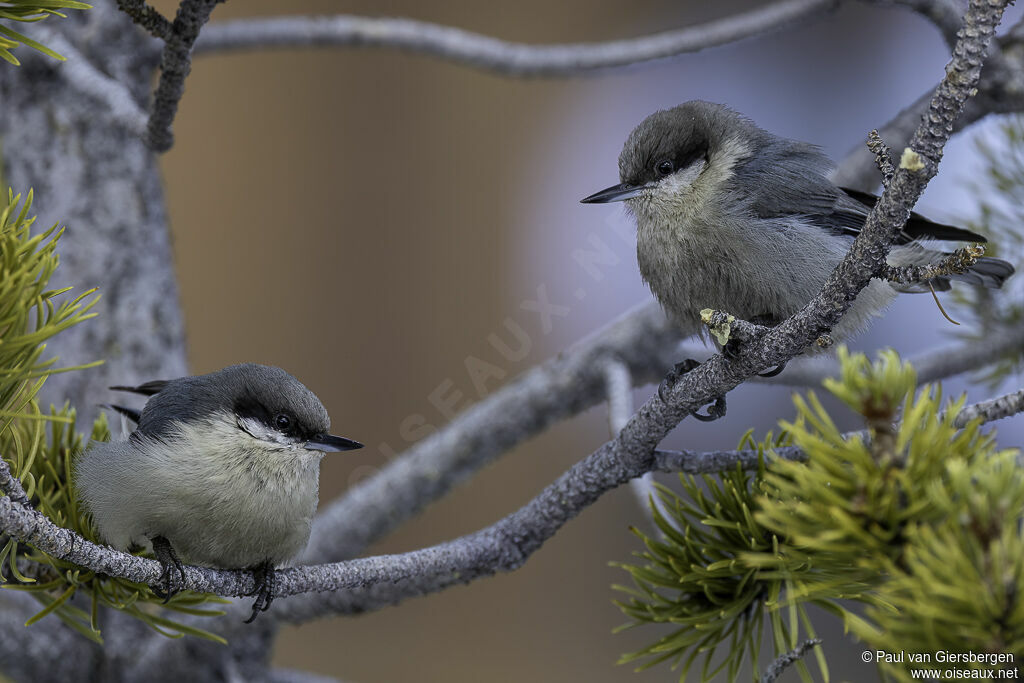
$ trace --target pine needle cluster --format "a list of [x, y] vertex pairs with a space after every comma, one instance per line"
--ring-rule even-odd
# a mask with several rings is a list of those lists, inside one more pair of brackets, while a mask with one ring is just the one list
[[[35, 22], [41, 21], [53, 16], [65, 18], [61, 10], [88, 10], [92, 6], [76, 0], [8, 0], [0, 4], [0, 21]], [[64, 57], [51, 49], [0, 22], [0, 57], [16, 67], [21, 64], [11, 51], [23, 44], [39, 51], [57, 60], [64, 61]]]
[[[977, 419], [960, 429], [953, 423], [964, 401], [943, 402], [939, 386], [917, 387], [914, 369], [887, 350], [874, 362], [840, 348], [841, 376], [826, 381], [826, 389], [864, 419], [865, 431], [842, 434], [814, 393], [795, 397], [796, 419], [782, 423], [783, 436], [757, 445], [765, 454], [760, 468], [748, 475], [738, 471], [705, 478], [702, 486], [691, 477], [681, 477], [684, 497], [660, 488], [661, 506], [652, 506], [661, 537], [646, 537], [640, 564], [622, 565], [634, 578], [629, 600], [619, 604], [635, 625], [671, 622], [676, 630], [645, 649], [625, 656], [623, 661], [645, 658], [645, 667], [666, 660], [682, 666], [682, 681], [695, 658], [703, 656], [702, 681], [724, 668], [733, 681], [744, 657], [759, 667], [760, 624], [771, 627], [776, 657], [816, 634], [803, 608], [814, 603], [837, 617], [872, 651], [922, 653], [952, 652], [1024, 657], [1024, 479], [1016, 451], [998, 449], [993, 432], [985, 432]], [[910, 656], [903, 662], [878, 662], [886, 678], [909, 681]], [[805, 463], [772, 458], [772, 446], [795, 445], [809, 456]], [[843, 599], [864, 605], [861, 617], [848, 610]], [[959, 668], [989, 668], [990, 662], [957, 663]], [[828, 675], [820, 648], [815, 651], [824, 678]], [[716, 649], [725, 650], [719, 660], [712, 659]]]

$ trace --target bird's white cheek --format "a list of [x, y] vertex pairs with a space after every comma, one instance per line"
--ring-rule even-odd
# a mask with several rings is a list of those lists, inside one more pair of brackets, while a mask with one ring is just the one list
[[660, 180], [642, 195], [631, 201], [634, 212], [645, 214], [652, 217], [669, 213], [673, 215], [679, 215], [687, 210], [687, 206], [693, 203], [694, 185], [708, 164], [702, 159], [700, 159], [689, 166], [680, 170], [675, 173]]

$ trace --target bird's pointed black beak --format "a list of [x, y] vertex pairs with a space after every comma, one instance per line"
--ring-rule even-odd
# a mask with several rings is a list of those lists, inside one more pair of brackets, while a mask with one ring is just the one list
[[628, 183], [623, 183], [607, 188], [582, 199], [580, 203], [607, 203], [625, 200], [639, 195], [647, 188], [643, 185], [632, 185]]
[[305, 449], [309, 450], [325, 452], [338, 452], [358, 449], [363, 448], [363, 444], [356, 441], [341, 437], [328, 434], [319, 434], [308, 440], [305, 445]]

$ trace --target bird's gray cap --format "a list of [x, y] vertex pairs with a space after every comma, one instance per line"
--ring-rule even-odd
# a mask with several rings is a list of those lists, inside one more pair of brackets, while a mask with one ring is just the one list
[[736, 137], [754, 143], [767, 134], [747, 118], [724, 105], [698, 100], [694, 100], [650, 115], [632, 131], [625, 143], [618, 162], [621, 182], [639, 186], [657, 180], [656, 164], [664, 160], [671, 161], [675, 169], [681, 169], [718, 148], [727, 138]]
[[243, 417], [253, 417], [271, 426], [276, 415], [285, 414], [294, 420], [297, 436], [310, 437], [328, 432], [330, 425], [328, 413], [316, 395], [289, 373], [277, 367], [248, 363], [230, 366], [216, 372], [167, 381], [148, 401], [140, 416], [138, 432], [150, 436], [159, 436], [174, 422], [195, 422], [218, 412], [230, 412]]

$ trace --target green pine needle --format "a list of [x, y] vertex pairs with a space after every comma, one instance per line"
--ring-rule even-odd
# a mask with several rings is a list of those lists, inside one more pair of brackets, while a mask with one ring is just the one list
[[[52, 16], [67, 18], [60, 10], [84, 10], [91, 9], [91, 5], [73, 0], [7, 0], [0, 5], [0, 21], [15, 21], [25, 23], [34, 23]], [[65, 61], [64, 57], [47, 47], [3, 24], [0, 24], [0, 57], [14, 66], [20, 65], [19, 60], [12, 54], [12, 50], [23, 44], [60, 61]]]

